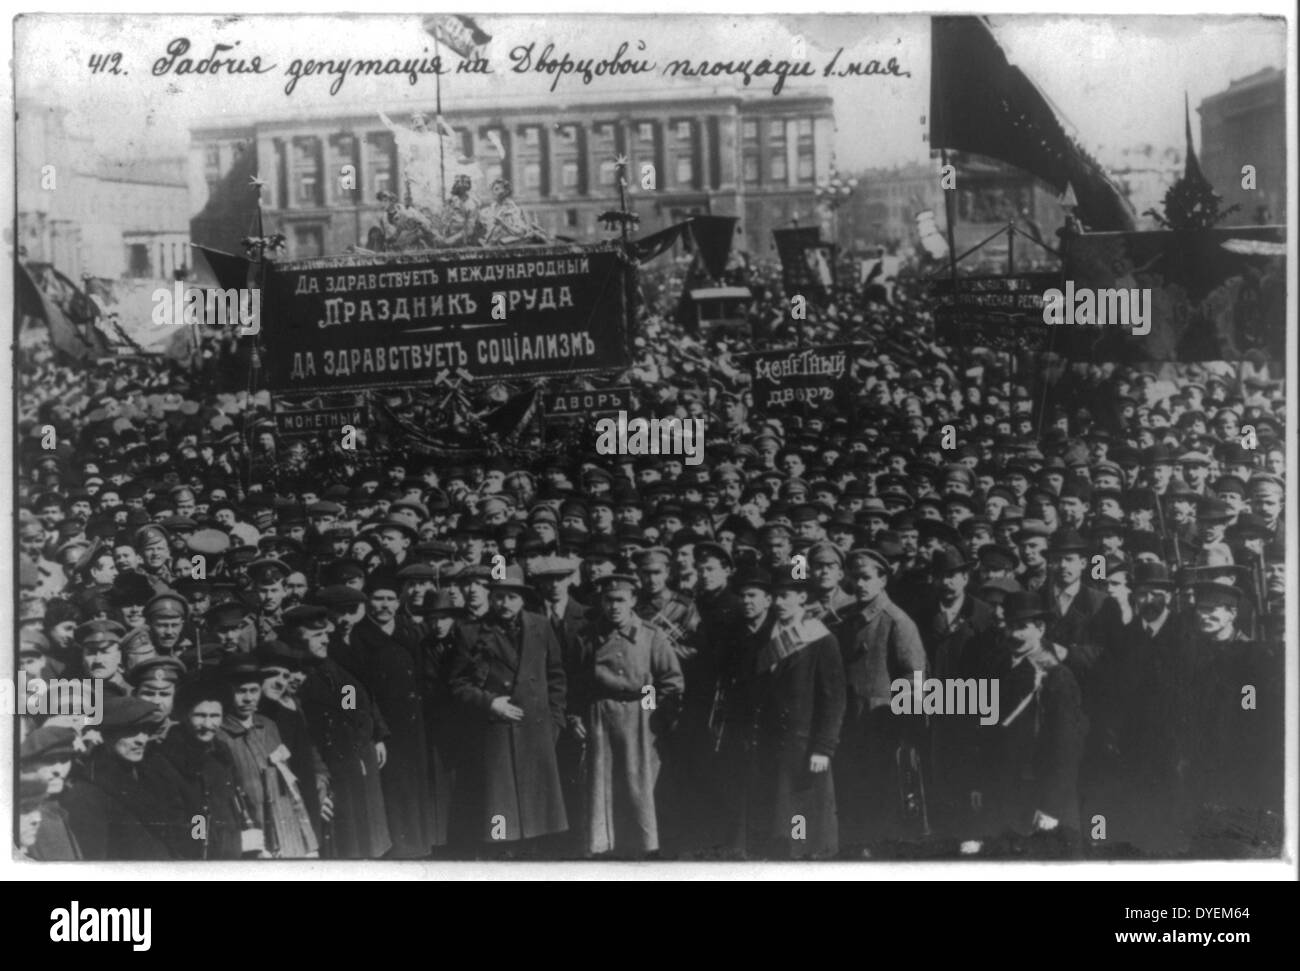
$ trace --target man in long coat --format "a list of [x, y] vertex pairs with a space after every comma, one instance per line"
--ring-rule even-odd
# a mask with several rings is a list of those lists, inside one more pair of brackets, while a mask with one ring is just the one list
[[471, 825], [485, 842], [512, 842], [565, 832], [568, 828], [555, 752], [556, 741], [565, 723], [566, 681], [559, 643], [547, 619], [524, 609], [525, 598], [533, 595], [517, 566], [508, 566], [505, 578], [491, 587], [492, 612], [472, 644], [458, 652], [451, 683], [453, 696], [470, 711], [475, 724], [467, 743], [471, 746], [466, 783], [472, 795]]
[[586, 853], [593, 854], [643, 855], [659, 850], [655, 789], [660, 767], [659, 737], [670, 730], [683, 689], [682, 673], [669, 638], [636, 615], [636, 579], [614, 573], [598, 580], [603, 612], [579, 637], [577, 647], [578, 664], [570, 710], [580, 705], [583, 715], [580, 729], [587, 741], [586, 804]]
[[392, 847], [380, 778], [380, 767], [386, 757], [388, 731], [364, 684], [338, 663], [336, 656], [338, 644], [330, 613], [345, 614], [354, 609], [359, 614], [364, 606], [364, 595], [349, 586], [329, 586], [316, 594], [322, 605], [295, 608], [287, 613], [284, 633], [287, 643], [303, 652], [306, 677], [297, 694], [313, 740], [329, 771], [334, 814], [327, 832], [332, 838], [328, 846], [329, 856], [340, 859], [372, 859], [381, 857]]
[[337, 660], [366, 686], [390, 733], [386, 741], [387, 759], [380, 768], [389, 833], [394, 845], [389, 855], [397, 860], [426, 857], [434, 844], [432, 823], [435, 813], [429, 778], [429, 763], [424, 708], [415, 667], [420, 641], [415, 631], [401, 623], [398, 618], [400, 581], [393, 575], [377, 569], [367, 580], [367, 614], [351, 633], [349, 644], [340, 647]]
[[764, 851], [781, 858], [827, 858], [838, 853], [838, 827], [831, 761], [837, 747], [846, 701], [844, 670], [836, 639], [819, 619], [804, 617], [809, 585], [790, 567], [783, 567], [773, 579], [772, 610], [776, 618], [768, 641], [751, 659], [755, 676], [754, 718], [757, 731], [752, 822], [758, 827], [754, 840]]

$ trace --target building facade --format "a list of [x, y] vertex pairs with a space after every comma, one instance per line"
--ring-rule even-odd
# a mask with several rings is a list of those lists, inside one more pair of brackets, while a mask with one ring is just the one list
[[76, 131], [63, 108], [23, 100], [18, 103], [17, 146], [17, 247], [25, 260], [50, 263], [74, 281], [86, 275], [110, 280], [126, 277], [165, 279], [188, 262], [190, 202], [184, 157], [113, 159], [97, 153], [91, 138]]
[[[814, 187], [831, 173], [834, 132], [833, 101], [825, 96], [752, 100], [726, 95], [567, 105], [465, 106], [442, 114], [458, 138], [461, 154], [478, 160], [488, 181], [502, 175], [513, 183], [516, 199], [548, 232], [586, 242], [608, 237], [597, 216], [619, 204], [614, 161], [619, 155], [629, 158], [629, 203], [640, 218], [639, 234], [651, 233], [698, 212], [740, 216], [737, 246], [756, 256], [775, 255], [770, 232], [798, 218], [806, 225], [818, 218]], [[369, 230], [383, 219], [380, 192], [403, 194], [404, 175], [395, 137], [375, 112], [342, 115], [334, 114], [207, 124], [192, 129], [189, 171], [193, 241], [233, 252], [248, 232], [256, 201], [247, 176], [261, 179], [264, 230], [284, 233], [289, 259], [345, 252], [348, 246], [365, 245]], [[408, 123], [410, 111], [387, 112], [399, 125]], [[489, 186], [474, 186], [472, 191], [486, 202]]]
[[[1286, 219], [1286, 137], [1285, 72], [1276, 68], [1269, 68], [1231, 82], [1227, 89], [1203, 100], [1198, 108], [1201, 128], [1201, 163], [1203, 172], [1226, 205], [1237, 204], [1241, 208], [1225, 220], [1224, 225], [1258, 225], [1283, 223]], [[1245, 165], [1254, 166], [1255, 189], [1243, 187]]]

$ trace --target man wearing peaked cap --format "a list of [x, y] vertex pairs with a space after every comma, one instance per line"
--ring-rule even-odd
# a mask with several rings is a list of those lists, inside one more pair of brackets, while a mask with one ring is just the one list
[[111, 695], [127, 696], [130, 689], [124, 677], [122, 653], [120, 643], [125, 631], [120, 625], [112, 621], [98, 620], [84, 623], [77, 628], [73, 638], [80, 657], [81, 674], [86, 677], [103, 679], [105, 698]]
[[689, 594], [673, 590], [670, 586], [672, 555], [670, 551], [661, 547], [652, 547], [639, 552], [634, 559], [640, 586], [639, 599], [636, 609], [639, 616], [666, 635], [680, 658], [691, 652], [690, 639], [699, 625], [699, 615]]
[[127, 674], [127, 681], [132, 686], [134, 696], [157, 706], [162, 713], [163, 719], [156, 732], [153, 741], [158, 744], [178, 722], [173, 713], [177, 684], [187, 673], [186, 665], [179, 658], [162, 656], [148, 659], [134, 666]]
[[[683, 679], [675, 651], [665, 635], [639, 618], [636, 612], [637, 578], [615, 573], [599, 578], [600, 614], [578, 637], [577, 653], [583, 660], [578, 677], [569, 683], [569, 729], [587, 743], [587, 781], [584, 805], [584, 851], [592, 856], [606, 854], [642, 856], [660, 849], [655, 796], [660, 767], [660, 747], [645, 742], [669, 730], [683, 689]], [[656, 701], [652, 707], [642, 704], [649, 686]]]
[[845, 573], [843, 552], [830, 542], [818, 542], [809, 547], [806, 553], [806, 561], [809, 597], [805, 612], [808, 617], [819, 619], [834, 632], [844, 620], [856, 599], [844, 589]]
[[182, 595], [169, 591], [154, 596], [145, 606], [145, 620], [155, 647], [161, 655], [177, 655], [193, 647], [195, 641], [188, 631], [189, 605]]

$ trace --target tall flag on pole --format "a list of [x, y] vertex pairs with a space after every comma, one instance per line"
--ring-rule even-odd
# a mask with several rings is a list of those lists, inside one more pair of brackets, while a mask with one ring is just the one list
[[1190, 114], [1190, 106], [1187, 94], [1185, 91], [1185, 121], [1186, 143], [1186, 155], [1184, 176], [1187, 180], [1203, 183], [1209, 182], [1203, 174], [1194, 147]]
[[1135, 227], [1132, 207], [1095, 161], [1067, 133], [1046, 98], [1021, 70], [1010, 64], [984, 20], [971, 16], [938, 16], [932, 18], [930, 146], [972, 152], [1009, 163], [1044, 181], [1061, 194], [1071, 184], [1078, 199], [1077, 215], [1088, 228], [1097, 231], [1132, 231]]
[[424, 16], [422, 25], [426, 32], [451, 48], [462, 58], [469, 57], [491, 41], [491, 36], [481, 29], [472, 18], [459, 15], [440, 14]]

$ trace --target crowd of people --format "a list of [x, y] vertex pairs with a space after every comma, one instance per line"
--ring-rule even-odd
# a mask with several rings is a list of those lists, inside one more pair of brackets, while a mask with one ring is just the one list
[[[200, 373], [148, 357], [73, 365], [40, 345], [19, 352], [18, 670], [33, 684], [89, 679], [104, 692], [98, 717], [53, 711], [21, 717], [16, 845], [31, 860], [310, 858], [369, 859], [1188, 858], [1277, 855], [1282, 843], [1285, 388], [1279, 365], [1252, 351], [1243, 362], [1148, 366], [1067, 361], [1050, 351], [1019, 354], [939, 341], [922, 279], [905, 272], [886, 295], [850, 289], [793, 323], [775, 266], [753, 262], [752, 336], [702, 334], [674, 322], [683, 271], [643, 272], [634, 366], [610, 381], [634, 386], [641, 415], [705, 418], [705, 457], [597, 455], [593, 426], [496, 454], [419, 451], [395, 429], [362, 428], [356, 446], [275, 435], [268, 396], [212, 364]], [[796, 340], [855, 345], [852, 395], [825, 406], [764, 410], [751, 393], [744, 353]]]

